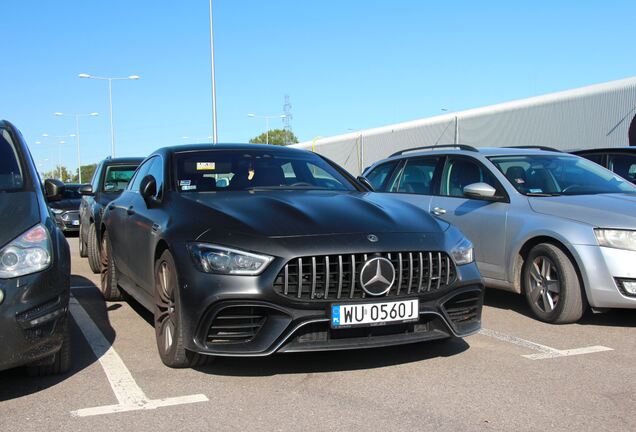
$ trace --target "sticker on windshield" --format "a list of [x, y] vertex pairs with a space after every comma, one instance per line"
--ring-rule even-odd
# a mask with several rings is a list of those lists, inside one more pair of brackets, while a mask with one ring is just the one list
[[529, 189], [529, 192], [532, 193], [541, 193], [543, 192], [542, 189], [538, 188], [533, 188]]
[[197, 162], [196, 165], [196, 170], [199, 171], [210, 171], [215, 170], [215, 163], [213, 162]]
[[181, 188], [182, 191], [191, 190], [196, 190], [197, 186], [195, 185], [182, 185]]
[[187, 179], [188, 180], [180, 180], [180, 186], [187, 186], [191, 185], [191, 180]]

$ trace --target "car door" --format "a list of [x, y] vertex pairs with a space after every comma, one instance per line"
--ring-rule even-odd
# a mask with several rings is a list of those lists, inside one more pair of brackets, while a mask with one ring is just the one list
[[[451, 155], [446, 159], [439, 183], [439, 194], [432, 197], [430, 207], [431, 213], [455, 225], [473, 242], [475, 249], [475, 255], [478, 267], [483, 277], [505, 280], [506, 276], [506, 232], [507, 216], [509, 209], [508, 197], [503, 187], [483, 164], [474, 158], [465, 156]], [[489, 184], [497, 190], [497, 196], [502, 197], [502, 201], [497, 202], [468, 198], [463, 193], [463, 187], [476, 182], [483, 182]]]
[[163, 218], [164, 213], [160, 206], [148, 206], [141, 195], [139, 188], [142, 179], [147, 175], [151, 175], [155, 178], [157, 185], [157, 191], [155, 197], [157, 202], [161, 202], [163, 194], [164, 174], [164, 164], [161, 156], [154, 156], [149, 162], [148, 170], [139, 174], [139, 183], [135, 177], [136, 184], [131, 193], [130, 205], [127, 209], [127, 240], [129, 244], [129, 259], [131, 270], [130, 276], [136, 284], [144, 290], [146, 295], [152, 295], [154, 287], [154, 248], [156, 244], [156, 236], [162, 225], [165, 225]]
[[432, 196], [438, 188], [437, 184], [440, 170], [443, 165], [443, 156], [436, 155], [434, 156], [414, 157], [406, 159], [393, 171], [393, 175], [385, 184], [384, 191], [395, 193], [395, 197], [403, 201], [410, 203], [419, 207], [426, 211], [430, 211], [430, 204]]
[[130, 218], [131, 214], [131, 209], [135, 206], [137, 202], [139, 186], [143, 178], [148, 172], [152, 160], [148, 160], [139, 166], [133, 177], [127, 187], [118, 198], [108, 204], [109, 217], [111, 221], [109, 234], [113, 250], [113, 255], [119, 272], [129, 279], [134, 282], [134, 263], [130, 260], [135, 256], [137, 248], [132, 247], [135, 243], [131, 241], [130, 232], [134, 232], [135, 228], [130, 225], [135, 222]]
[[103, 163], [100, 163], [93, 174], [90, 184], [91, 184], [93, 195], [84, 195], [81, 200], [80, 207], [80, 229], [82, 238], [86, 241], [91, 220], [91, 212], [95, 203], [95, 194], [98, 190], [98, 185], [102, 170]]

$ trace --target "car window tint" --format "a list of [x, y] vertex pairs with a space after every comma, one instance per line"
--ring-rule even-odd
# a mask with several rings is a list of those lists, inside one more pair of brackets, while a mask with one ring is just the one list
[[24, 183], [23, 176], [16, 147], [15, 146], [8, 131], [4, 129], [0, 129], [0, 191], [21, 189]]
[[376, 191], [380, 191], [384, 190], [384, 185], [387, 179], [394, 169], [398, 162], [399, 161], [392, 161], [380, 165], [376, 167], [366, 175], [367, 179]]
[[141, 181], [147, 174], [149, 170], [154, 159], [154, 158], [146, 161], [138, 167], [137, 171], [134, 173], [134, 177], [130, 183], [128, 189], [133, 191], [138, 192]]
[[622, 154], [608, 154], [608, 168], [618, 175], [624, 178], [633, 182], [636, 180], [636, 155]]
[[91, 180], [91, 184], [93, 191], [98, 191], [99, 185], [99, 179], [101, 178], [101, 174], [103, 169], [103, 163], [100, 163], [93, 174], [93, 176]]
[[492, 174], [476, 161], [466, 158], [450, 158], [447, 163], [442, 178], [441, 194], [445, 196], [460, 197], [465, 197], [463, 190], [467, 186], [474, 183], [485, 183], [497, 189], [499, 195], [501, 192], [501, 187]]
[[155, 196], [158, 198], [161, 198], [163, 190], [163, 163], [161, 157], [156, 156], [158, 157], [154, 157], [151, 165], [149, 169], [147, 174], [151, 175], [155, 178], [156, 182], [156, 188], [157, 192]]
[[135, 172], [136, 166], [132, 165], [111, 165], [106, 167], [106, 171], [104, 177], [104, 181], [102, 190], [106, 192], [112, 192], [117, 193], [123, 191], [127, 186]]
[[322, 158], [313, 154], [280, 153], [275, 151], [251, 150], [205, 150], [176, 153], [176, 188], [182, 192], [198, 192], [237, 191], [258, 188], [270, 188], [287, 189], [291, 188], [345, 190], [356, 190], [349, 180]]
[[434, 173], [439, 160], [439, 157], [429, 157], [425, 158], [418, 158], [408, 159], [399, 176], [393, 183], [388, 191], [403, 193], [424, 194], [428, 195], [434, 193], [433, 186]]

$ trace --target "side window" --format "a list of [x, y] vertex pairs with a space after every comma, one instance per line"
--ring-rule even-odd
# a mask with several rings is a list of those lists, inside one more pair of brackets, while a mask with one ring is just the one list
[[591, 161], [596, 163], [600, 165], [603, 165], [603, 157], [604, 155], [600, 153], [594, 153], [592, 154], [582, 154], [578, 155], [580, 156]]
[[449, 158], [447, 162], [442, 176], [441, 195], [455, 197], [465, 197], [463, 191], [464, 187], [471, 184], [481, 182], [488, 184], [496, 189], [498, 195], [503, 194], [503, 189], [499, 183], [489, 171], [476, 161], [468, 158], [456, 158]]
[[435, 194], [434, 181], [435, 175], [435, 171], [439, 161], [439, 157], [424, 157], [422, 158], [415, 158], [407, 160], [399, 175], [395, 176], [389, 188], [389, 192], [407, 193], [429, 195]]
[[608, 158], [608, 168], [618, 175], [632, 182], [636, 181], [636, 156], [627, 154], [610, 154]]
[[384, 186], [388, 178], [395, 168], [399, 161], [396, 160], [379, 165], [366, 175], [367, 180], [368, 180], [376, 191], [384, 191], [383, 185]]
[[128, 190], [135, 191], [133, 192], [138, 192], [141, 181], [147, 174], [155, 158], [148, 160], [141, 164], [136, 171], [133, 177], [128, 186]]
[[164, 178], [163, 171], [164, 173], [163, 166], [163, 162], [161, 157], [154, 157], [151, 165], [147, 173], [151, 175], [155, 178], [157, 186], [157, 190], [156, 197], [160, 199], [162, 197], [163, 187], [163, 176]]

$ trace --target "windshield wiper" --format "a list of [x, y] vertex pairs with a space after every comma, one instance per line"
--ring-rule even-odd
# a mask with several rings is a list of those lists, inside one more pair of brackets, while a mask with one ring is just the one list
[[556, 193], [539, 193], [529, 192], [525, 194], [526, 196], [539, 197], [550, 197], [559, 196], [562, 194]]

